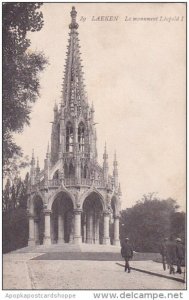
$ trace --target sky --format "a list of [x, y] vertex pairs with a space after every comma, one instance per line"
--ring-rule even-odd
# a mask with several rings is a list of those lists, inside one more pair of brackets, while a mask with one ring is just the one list
[[[185, 171], [186, 165], [185, 154], [186, 143], [185, 139], [186, 131], [185, 64], [185, 4], [147, 3], [76, 3], [78, 28], [83, 64], [84, 76], [89, 103], [93, 102], [95, 110], [95, 118], [97, 134], [98, 160], [101, 164], [105, 141], [106, 142], [109, 158], [109, 168], [112, 173], [114, 151], [116, 150], [119, 170], [119, 180], [121, 184], [122, 196], [122, 209], [130, 207], [145, 194], [155, 192], [161, 199], [171, 198], [176, 199], [181, 208], [185, 211], [186, 195]], [[42, 8], [44, 19], [44, 25], [41, 31], [32, 33], [27, 36], [31, 39], [31, 46], [29, 51], [43, 51], [50, 63], [40, 75], [41, 90], [39, 98], [32, 108], [30, 127], [26, 127], [22, 133], [14, 135], [16, 142], [23, 148], [24, 154], [31, 157], [32, 149], [36, 150], [35, 155], [39, 157], [40, 167], [43, 168], [47, 145], [50, 140], [54, 103], [60, 103], [64, 68], [68, 38], [71, 8], [73, 4], [67, 3], [45, 3]], [[106, 16], [118, 17], [116, 21], [98, 21], [97, 17]], [[141, 20], [142, 17], [155, 19], [147, 21]], [[139, 18], [135, 22], [133, 18]]]

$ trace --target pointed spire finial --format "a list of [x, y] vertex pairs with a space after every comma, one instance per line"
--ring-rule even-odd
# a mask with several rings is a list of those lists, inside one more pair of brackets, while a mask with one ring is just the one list
[[71, 17], [72, 21], [71, 19], [71, 24], [69, 26], [70, 29], [77, 29], [79, 26], [76, 21], [77, 11], [76, 12], [74, 5], [72, 8], [71, 14], [70, 12]]

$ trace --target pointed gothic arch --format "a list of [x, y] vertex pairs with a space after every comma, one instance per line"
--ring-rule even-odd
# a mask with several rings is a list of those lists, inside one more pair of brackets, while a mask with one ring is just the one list
[[85, 126], [82, 120], [79, 124], [78, 129], [78, 144], [79, 150], [80, 152], [84, 152], [85, 144]]
[[71, 153], [73, 152], [74, 136], [74, 132], [72, 123], [69, 120], [66, 125], [66, 152], [70, 152]]
[[73, 210], [74, 206], [71, 198], [69, 194], [64, 191], [59, 191], [61, 192], [57, 193], [52, 204], [51, 223], [51, 239], [52, 243], [68, 242], [72, 242], [74, 237], [73, 217], [74, 219]]

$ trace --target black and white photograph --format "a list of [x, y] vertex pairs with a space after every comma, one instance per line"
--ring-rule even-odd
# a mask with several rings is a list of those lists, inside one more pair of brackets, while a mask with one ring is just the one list
[[[135, 298], [132, 291], [173, 291], [179, 298], [183, 298], [181, 293], [187, 289], [186, 258], [186, 22], [187, 3], [139, 2], [5, 2], [1, 2], [2, 10], [2, 182], [2, 292], [37, 291], [70, 292], [73, 296], [75, 291], [93, 291], [91, 299], [116, 298]], [[117, 291], [113, 296], [108, 294], [113, 290]]]

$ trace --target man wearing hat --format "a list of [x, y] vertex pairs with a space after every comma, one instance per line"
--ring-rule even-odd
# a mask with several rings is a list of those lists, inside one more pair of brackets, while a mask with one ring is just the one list
[[122, 256], [125, 260], [125, 273], [128, 269], [128, 273], [130, 273], [131, 269], [130, 270], [129, 260], [132, 259], [133, 255], [133, 251], [132, 247], [129, 242], [129, 238], [125, 238], [125, 239], [122, 245], [121, 250], [121, 254]]
[[182, 260], [184, 260], [185, 254], [185, 252], [184, 247], [180, 238], [176, 238], [176, 251], [177, 265], [177, 269], [176, 273], [182, 274], [180, 273], [182, 273], [181, 266]]

